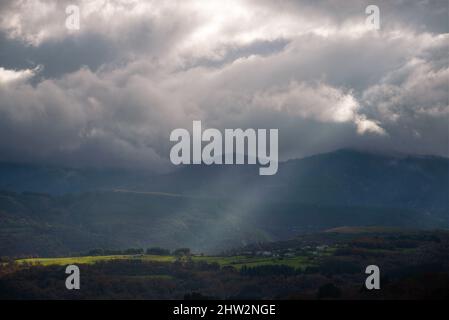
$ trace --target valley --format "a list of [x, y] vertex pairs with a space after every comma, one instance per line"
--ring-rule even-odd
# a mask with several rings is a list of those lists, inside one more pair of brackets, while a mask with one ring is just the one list
[[[8, 186], [9, 190], [0, 191], [0, 256], [19, 257], [49, 257], [77, 255], [97, 248], [120, 249], [139, 247], [162, 247], [172, 250], [186, 246], [197, 252], [210, 255], [252, 243], [285, 240], [300, 234], [307, 234], [342, 226], [373, 226], [428, 229], [449, 228], [448, 180], [449, 160], [435, 157], [403, 157], [378, 155], [348, 150], [280, 163], [280, 170], [276, 176], [260, 177], [253, 167], [210, 167], [204, 166], [186, 167], [166, 175], [154, 176], [96, 171], [72, 171], [29, 168], [24, 171], [7, 166], [8, 174], [0, 175], [0, 186]], [[43, 187], [36, 189], [30, 181]], [[50, 192], [56, 188], [64, 193]]]
[[[267, 242], [234, 248], [219, 255], [209, 256], [192, 252], [186, 248], [173, 251], [167, 254], [161, 248], [161, 255], [148, 254], [142, 249], [128, 249], [129, 254], [101, 255], [84, 255], [68, 257], [32, 258], [3, 261], [0, 265], [0, 298], [9, 299], [228, 299], [445, 299], [449, 291], [449, 259], [447, 255], [449, 248], [449, 232], [441, 230], [425, 231], [377, 227], [343, 227], [296, 237], [285, 241]], [[75, 264], [80, 267], [81, 281], [81, 290], [69, 291], [64, 287], [65, 267], [69, 264]], [[381, 290], [371, 291], [364, 289], [365, 267], [373, 264], [379, 266], [381, 273]]]

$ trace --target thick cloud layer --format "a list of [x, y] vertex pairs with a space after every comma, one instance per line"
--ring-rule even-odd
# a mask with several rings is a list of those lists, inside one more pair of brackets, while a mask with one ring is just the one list
[[[356, 147], [392, 152], [431, 154], [448, 156], [449, 79], [447, 1], [379, 1], [381, 30], [374, 30], [365, 23], [367, 2], [359, 1], [139, 1], [129, 0], [99, 1], [30, 1], [3, 1], [0, 5], [0, 160], [60, 164], [74, 166], [101, 166], [136, 167], [159, 171], [169, 168], [170, 130], [179, 127], [191, 128], [192, 120], [203, 120], [203, 126], [222, 128], [279, 128], [280, 150], [282, 160], [345, 147]], [[65, 28], [66, 7], [70, 4], [79, 4], [81, 16], [79, 31]]]

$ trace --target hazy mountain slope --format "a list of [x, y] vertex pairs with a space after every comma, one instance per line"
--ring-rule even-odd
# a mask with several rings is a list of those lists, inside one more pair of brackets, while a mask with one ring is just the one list
[[449, 159], [439, 157], [393, 156], [381, 155], [350, 150], [341, 150], [334, 152], [280, 163], [278, 173], [273, 176], [259, 176], [257, 165], [234, 166], [224, 165], [216, 166], [196, 165], [181, 167], [169, 174], [156, 176], [139, 172], [112, 170], [85, 170], [5, 164], [0, 164], [0, 190], [7, 190], [19, 192], [27, 191], [57, 194], [103, 190], [124, 189], [142, 191], [152, 191], [204, 196], [238, 197], [243, 193], [251, 192], [266, 195], [271, 199], [289, 201], [335, 205], [360, 205], [415, 208], [435, 212], [448, 210], [449, 178]]
[[[433, 157], [395, 157], [344, 150], [298, 160], [292, 160], [281, 164], [277, 176], [264, 177], [257, 175], [257, 166], [193, 166], [181, 168], [173, 173], [156, 177], [121, 172], [110, 176], [103, 172], [74, 171], [68, 176], [66, 169], [52, 170], [50, 175], [43, 169], [16, 172], [14, 168], [7, 172], [7, 180], [0, 176], [1, 185], [14, 185], [13, 190], [41, 185], [43, 190], [58, 190], [58, 185], [66, 185], [65, 190], [103, 190], [61, 195], [49, 195], [26, 193], [0, 192], [0, 255], [23, 254], [62, 254], [84, 251], [95, 247], [114, 248], [161, 246], [169, 248], [190, 247], [198, 251], [215, 251], [256, 241], [281, 239], [301, 233], [343, 226], [385, 226], [419, 228], [449, 228], [448, 192], [449, 159]], [[14, 171], [18, 178], [14, 180]]]
[[122, 192], [96, 192], [77, 195], [53, 196], [29, 194], [0, 193], [0, 255], [32, 254], [47, 255], [54, 255], [81, 252], [96, 248], [122, 248], [159, 246], [169, 248], [190, 247], [202, 251], [218, 250], [255, 241], [269, 240], [268, 236], [250, 221], [247, 221], [224, 201], [215, 199], [183, 197]]
[[352, 226], [367, 225], [375, 225], [417, 228], [447, 227], [448, 223], [413, 210], [393, 208], [330, 206], [272, 201], [268, 204], [255, 199], [235, 201], [217, 198], [198, 198], [115, 192], [99, 192], [79, 195], [59, 196], [52, 196], [29, 194], [0, 194], [0, 255], [34, 254], [45, 255], [55, 255], [82, 252], [94, 248], [119, 248], [160, 246], [172, 249], [180, 247], [189, 247], [197, 251], [214, 252], [254, 242], [289, 238], [300, 233], [316, 231], [344, 225]]
[[415, 208], [433, 211], [448, 211], [449, 179], [449, 159], [437, 157], [403, 157], [371, 154], [352, 150], [341, 150], [339, 151], [281, 163], [277, 174], [273, 176], [257, 176], [257, 167], [243, 166], [216, 166], [212, 167], [196, 166], [187, 167], [171, 175], [173, 180], [181, 176], [184, 186], [178, 186], [178, 192], [192, 193], [196, 190], [203, 190], [206, 185], [209, 193], [224, 195], [240, 194], [242, 189], [252, 190], [256, 188], [265, 193], [272, 199], [317, 204], [377, 206]]

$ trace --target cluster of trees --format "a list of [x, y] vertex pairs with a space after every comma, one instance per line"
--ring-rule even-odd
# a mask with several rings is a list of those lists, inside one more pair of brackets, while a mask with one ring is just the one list
[[384, 278], [382, 290], [374, 293], [361, 290], [364, 278], [346, 274], [333, 274], [327, 277], [320, 272], [311, 274], [303, 273], [297, 274], [293, 268], [286, 266], [262, 266], [243, 268], [240, 273], [233, 269], [205, 263], [158, 263], [141, 260], [115, 260], [88, 265], [80, 265], [83, 286], [82, 290], [66, 290], [64, 284], [64, 266], [22, 266], [15, 264], [0, 266], [0, 299], [209, 299], [271, 299], [275, 298], [286, 299], [295, 299], [382, 298], [441, 299], [448, 298], [449, 273], [436, 266], [407, 270], [401, 267], [401, 274], [387, 273], [388, 281]]
[[[0, 299], [140, 299], [201, 299], [211, 297], [223, 299], [312, 299], [365, 298], [370, 299], [425, 298], [443, 299], [449, 294], [449, 261], [446, 256], [449, 249], [449, 236], [443, 237], [439, 235], [440, 241], [428, 237], [421, 240], [419, 247], [412, 250], [380, 250], [363, 247], [368, 243], [383, 243], [386, 248], [396, 242], [419, 240], [399, 237], [370, 238], [364, 235], [355, 240], [351, 239], [340, 241], [339, 250], [333, 254], [321, 256], [314, 260], [313, 265], [303, 270], [283, 265], [281, 259], [272, 265], [244, 266], [239, 270], [231, 266], [222, 267], [218, 264], [191, 259], [192, 254], [189, 248], [181, 248], [171, 252], [162, 248], [136, 249], [128, 249], [119, 252], [131, 254], [170, 254], [176, 257], [176, 262], [153, 262], [146, 259], [130, 259], [99, 262], [91, 265], [79, 265], [83, 275], [83, 290], [75, 292], [66, 290], [64, 284], [65, 275], [64, 266], [35, 266], [11, 263], [5, 258], [0, 265]], [[374, 293], [363, 290], [365, 278], [365, 267], [374, 262], [382, 267], [382, 290]], [[90, 254], [107, 254], [112, 251], [98, 250]], [[284, 245], [286, 249], [293, 243], [281, 243], [278, 248]]]
[[279, 275], [288, 276], [292, 276], [301, 273], [301, 270], [285, 265], [260, 265], [252, 267], [243, 266], [240, 270], [240, 274], [246, 276], [268, 276], [273, 275], [277, 276]]
[[154, 255], [177, 255], [181, 252], [188, 252], [190, 256], [190, 249], [184, 248], [177, 249], [172, 252], [168, 249], [157, 247], [152, 247], [147, 249], [139, 248], [130, 248], [122, 250], [115, 250], [103, 249], [99, 248], [88, 251], [87, 254], [82, 254], [82, 256], [86, 255], [91, 256], [116, 255], [139, 255], [143, 254]]

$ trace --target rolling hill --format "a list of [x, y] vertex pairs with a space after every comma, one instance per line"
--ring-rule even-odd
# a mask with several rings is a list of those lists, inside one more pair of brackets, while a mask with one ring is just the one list
[[280, 163], [278, 175], [267, 177], [258, 176], [256, 166], [196, 166], [184, 167], [170, 174], [156, 176], [120, 171], [103, 171], [54, 168], [41, 168], [7, 165], [0, 165], [0, 186], [6, 191], [0, 192], [0, 255], [64, 255], [87, 251], [93, 248], [118, 248], [159, 246], [168, 248], [189, 247], [196, 251], [214, 252], [254, 242], [285, 239], [300, 234], [344, 226], [379, 226], [417, 228], [449, 228], [448, 196], [449, 192], [449, 159], [435, 157], [389, 156], [349, 150], [340, 151]]

